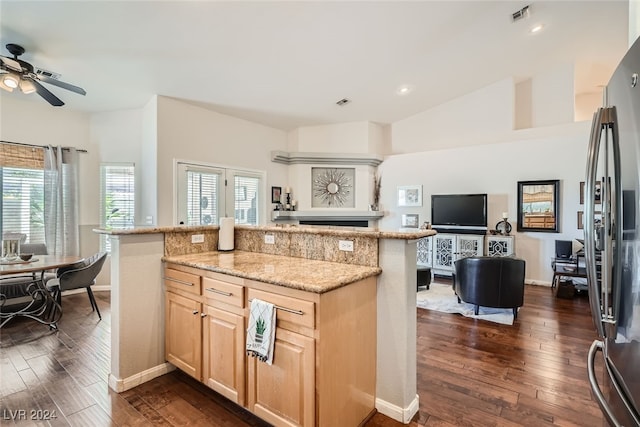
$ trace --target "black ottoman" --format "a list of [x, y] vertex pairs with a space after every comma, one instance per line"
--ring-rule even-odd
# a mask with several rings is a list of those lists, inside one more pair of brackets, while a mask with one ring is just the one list
[[422, 286], [426, 286], [428, 291], [431, 281], [431, 268], [424, 266], [417, 266], [417, 291]]

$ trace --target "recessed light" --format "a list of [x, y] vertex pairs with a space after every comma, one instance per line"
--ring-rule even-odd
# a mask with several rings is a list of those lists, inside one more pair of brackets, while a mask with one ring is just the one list
[[414, 88], [414, 86], [406, 84], [403, 84], [396, 89], [396, 94], [399, 95], [403, 96], [408, 94], [412, 92]]
[[542, 24], [538, 24], [534, 26], [528, 31], [533, 34], [538, 32], [542, 30], [543, 29], [543, 25]]

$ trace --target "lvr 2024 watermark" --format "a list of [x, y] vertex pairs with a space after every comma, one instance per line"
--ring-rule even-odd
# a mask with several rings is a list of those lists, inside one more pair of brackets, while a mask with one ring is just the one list
[[21, 420], [51, 420], [57, 418], [57, 414], [55, 410], [29, 410], [19, 409], [15, 410], [7, 409], [2, 410], [2, 415], [1, 420], [14, 420], [12, 421]]

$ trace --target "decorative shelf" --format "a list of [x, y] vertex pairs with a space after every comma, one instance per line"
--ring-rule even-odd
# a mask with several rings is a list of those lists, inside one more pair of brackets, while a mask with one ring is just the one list
[[361, 154], [353, 153], [349, 154], [327, 153], [297, 152], [271, 151], [271, 161], [288, 165], [295, 164], [329, 164], [352, 165], [366, 165], [375, 167], [382, 163], [383, 157], [371, 154]]
[[328, 220], [333, 221], [366, 221], [377, 220], [383, 217], [384, 213], [380, 211], [304, 211], [272, 211], [271, 217], [272, 221], [298, 220], [299, 221], [324, 221]]

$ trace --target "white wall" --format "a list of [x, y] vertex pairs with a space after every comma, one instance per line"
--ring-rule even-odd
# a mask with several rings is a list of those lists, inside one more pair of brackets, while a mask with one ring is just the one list
[[532, 86], [531, 97], [532, 127], [541, 127], [569, 123], [574, 121], [574, 106], [575, 102], [574, 81], [574, 68], [573, 64], [566, 64], [535, 76], [532, 80]]
[[[511, 141], [492, 144], [476, 145], [388, 156], [379, 168], [383, 179], [382, 206], [385, 216], [380, 223], [380, 227], [395, 229], [400, 227], [402, 213], [418, 213], [420, 222], [430, 221], [430, 194], [469, 193], [488, 193], [488, 228], [493, 228], [502, 218], [502, 212], [508, 212], [516, 239], [516, 254], [527, 261], [526, 274], [527, 280], [546, 284], [550, 282], [552, 275], [550, 260], [555, 250], [554, 243], [555, 239], [568, 239], [583, 238], [582, 230], [577, 230], [577, 212], [583, 208], [579, 203], [579, 184], [584, 178], [587, 146], [590, 128], [589, 121], [558, 126], [511, 132]], [[527, 180], [545, 180], [560, 179], [560, 233], [516, 233], [517, 182]], [[423, 185], [423, 207], [397, 207], [397, 186], [417, 184]]]
[[[158, 190], [157, 194], [158, 208], [158, 225], [174, 225], [174, 182], [173, 167], [175, 159], [187, 160], [266, 171], [267, 175], [265, 190], [265, 198], [270, 199], [270, 186], [285, 186], [287, 179], [287, 169], [285, 165], [271, 162], [270, 152], [274, 150], [287, 151], [287, 137], [286, 132], [205, 109], [167, 97], [157, 97], [157, 150]], [[264, 206], [263, 218], [270, 218], [271, 203]]]
[[157, 96], [154, 96], [143, 109], [143, 122], [142, 126], [143, 130], [141, 153], [140, 184], [137, 196], [139, 202], [141, 223], [147, 225], [157, 225], [158, 208], [157, 197], [157, 180], [158, 174], [157, 165]]
[[381, 125], [366, 121], [354, 122], [324, 125], [300, 127], [290, 132], [288, 136], [288, 151], [295, 152], [349, 153], [381, 154], [384, 148]]
[[491, 140], [496, 133], [511, 131], [514, 127], [515, 85], [513, 79], [506, 79], [471, 93], [410, 117], [393, 123], [391, 129], [392, 147], [392, 153], [396, 154], [418, 152], [429, 150], [482, 144]]

